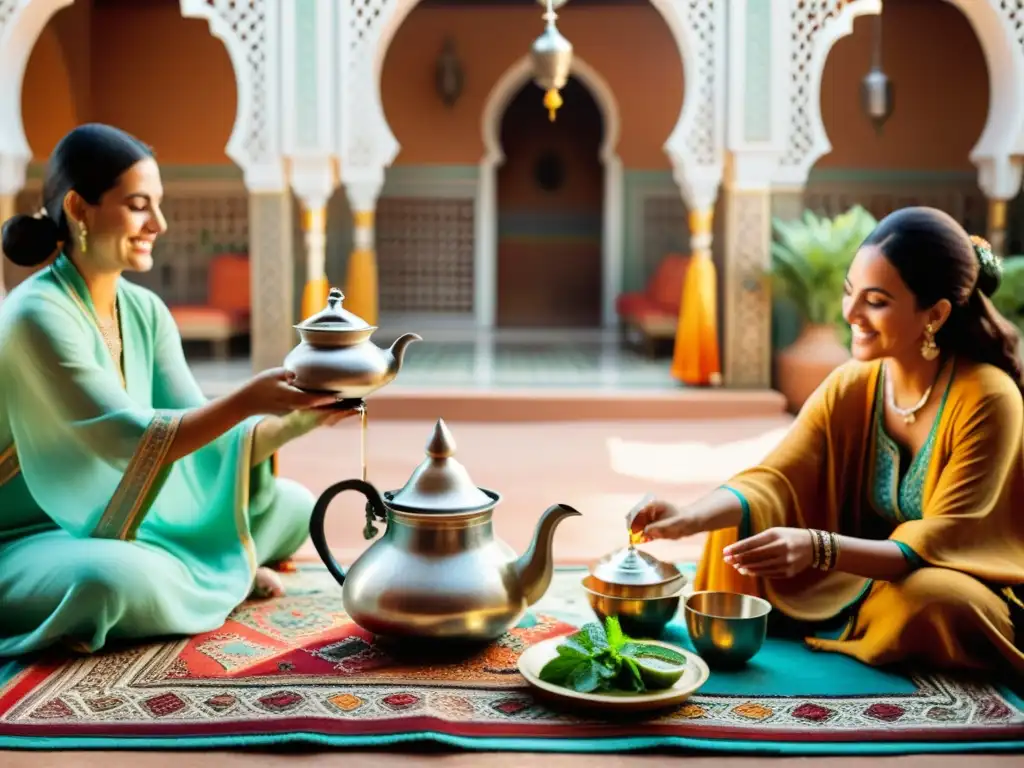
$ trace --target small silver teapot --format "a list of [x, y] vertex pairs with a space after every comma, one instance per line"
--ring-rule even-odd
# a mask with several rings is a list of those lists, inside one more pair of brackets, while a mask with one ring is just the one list
[[401, 369], [405, 352], [409, 344], [423, 339], [415, 333], [407, 333], [396, 339], [389, 350], [382, 350], [369, 339], [377, 328], [342, 307], [344, 296], [340, 289], [331, 288], [326, 308], [294, 327], [302, 340], [286, 357], [283, 364], [286, 369], [295, 374], [294, 386], [303, 390], [335, 393], [343, 400], [361, 400], [371, 393], [391, 382]]

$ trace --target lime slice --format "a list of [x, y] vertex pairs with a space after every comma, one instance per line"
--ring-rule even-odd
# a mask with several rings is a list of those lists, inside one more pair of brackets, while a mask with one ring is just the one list
[[633, 657], [641, 656], [658, 658], [679, 665], [685, 665], [687, 662], [687, 657], [679, 651], [661, 645], [657, 645], [634, 640], [630, 642], [621, 649], [620, 653]]
[[652, 656], [637, 655], [632, 658], [646, 687], [651, 690], [663, 690], [671, 687], [681, 678], [685, 671], [685, 662], [681, 664]]

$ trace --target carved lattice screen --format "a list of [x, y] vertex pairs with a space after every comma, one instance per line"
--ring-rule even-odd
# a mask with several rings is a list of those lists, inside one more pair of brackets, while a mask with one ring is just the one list
[[384, 197], [379, 200], [376, 217], [376, 229], [381, 311], [392, 313], [469, 313], [473, 311], [474, 287], [474, 201], [469, 199], [439, 199], [404, 197]]

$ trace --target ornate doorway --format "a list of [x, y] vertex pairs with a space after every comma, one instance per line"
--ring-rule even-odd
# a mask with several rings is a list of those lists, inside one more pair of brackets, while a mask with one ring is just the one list
[[503, 327], [596, 327], [602, 324], [602, 258], [604, 175], [600, 154], [604, 129], [600, 108], [586, 86], [573, 76], [562, 93], [566, 104], [553, 123], [539, 104], [537, 87], [531, 82], [526, 83], [508, 105], [501, 123], [501, 144], [505, 160], [497, 174], [498, 243], [496, 324]]

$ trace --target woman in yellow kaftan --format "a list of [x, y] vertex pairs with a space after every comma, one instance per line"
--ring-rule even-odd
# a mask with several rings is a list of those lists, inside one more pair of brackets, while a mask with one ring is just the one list
[[12, 291], [0, 306], [0, 658], [18, 656], [59, 643], [94, 652], [110, 640], [196, 633], [216, 629], [260, 580], [279, 587], [262, 566], [293, 554], [306, 536], [314, 499], [308, 490], [273, 475], [273, 453], [288, 440], [349, 414], [323, 408], [334, 401], [294, 389], [282, 369], [263, 372], [229, 396], [208, 402], [191, 376], [170, 311], [154, 293], [121, 277], [122, 271], [149, 271], [154, 241], [165, 231], [159, 170], [147, 146], [108, 125], [87, 125], [74, 129], [57, 145], [49, 161], [43, 208], [36, 216], [16, 216], [3, 227], [3, 253], [21, 265], [40, 265], [59, 251], [58, 257]]
[[760, 595], [772, 603], [776, 620], [803, 633], [810, 648], [847, 654], [869, 664], [925, 663], [936, 667], [1024, 669], [1024, 382], [1016, 332], [986, 298], [998, 287], [1002, 268], [984, 241], [969, 236], [952, 217], [933, 209], [908, 207], [887, 216], [861, 246], [848, 272], [843, 311], [853, 330], [852, 360], [834, 371], [807, 402], [784, 439], [759, 465], [738, 474], [717, 490], [683, 509], [657, 500], [638, 513], [632, 528], [650, 538], [675, 538], [709, 531], [695, 584], [696, 590], [728, 590]]

